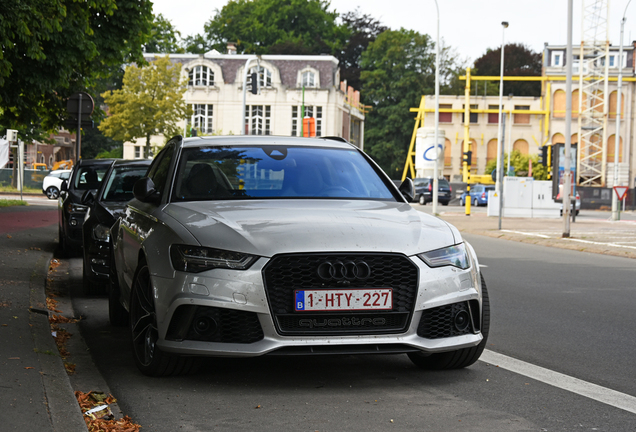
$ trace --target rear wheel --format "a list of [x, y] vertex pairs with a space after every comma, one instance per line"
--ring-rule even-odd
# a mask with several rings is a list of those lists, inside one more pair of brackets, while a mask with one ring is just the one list
[[49, 186], [46, 190], [45, 192], [49, 200], [50, 199], [57, 199], [59, 196], [59, 191], [57, 187], [53, 186]]
[[153, 292], [148, 266], [142, 262], [136, 273], [133, 283], [130, 305], [130, 327], [132, 340], [134, 360], [138, 368], [143, 374], [155, 377], [185, 374], [193, 371], [195, 364], [195, 358], [183, 357], [162, 351], [156, 344], [159, 338]]
[[481, 331], [483, 338], [481, 342], [476, 346], [448, 352], [427, 355], [422, 353], [408, 353], [409, 358], [414, 364], [423, 369], [432, 370], [460, 369], [472, 365], [478, 360], [486, 346], [489, 332], [490, 320], [490, 310], [489, 299], [486, 284], [483, 276], [481, 276], [482, 288], [482, 316]]
[[426, 202], [425, 198], [423, 194], [422, 193], [419, 197], [419, 201], [418, 199], [420, 205], [425, 205], [426, 203]]

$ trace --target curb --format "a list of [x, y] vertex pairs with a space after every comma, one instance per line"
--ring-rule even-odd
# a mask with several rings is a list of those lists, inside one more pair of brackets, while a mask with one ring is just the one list
[[38, 260], [29, 281], [30, 297], [30, 323], [34, 346], [40, 366], [41, 376], [50, 420], [54, 431], [65, 432], [87, 432], [87, 427], [83, 420], [83, 416], [76, 399], [63, 363], [51, 333], [48, 310], [46, 306], [46, 296], [45, 289], [50, 261], [53, 257], [51, 253], [44, 253]]

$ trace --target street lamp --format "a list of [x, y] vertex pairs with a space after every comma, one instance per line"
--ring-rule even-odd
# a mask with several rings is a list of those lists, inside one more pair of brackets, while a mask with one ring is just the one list
[[[631, 0], [629, 0], [626, 6], [621, 22], [618, 68], [619, 68], [618, 78], [616, 118], [616, 128], [614, 152], [614, 169], [613, 186], [617, 186], [618, 180], [618, 170], [620, 157], [619, 153], [620, 149], [620, 125], [621, 121], [622, 89], [623, 52], [623, 45], [624, 25], [626, 21], [626, 12]], [[612, 195], [612, 220], [618, 220], [620, 217], [620, 212], [618, 198], [615, 192]]]
[[439, 22], [439, 9], [437, 0], [435, 0], [435, 4], [437, 12], [437, 24], [436, 47], [435, 76], [435, 133], [434, 144], [435, 152], [434, 175], [433, 182], [432, 205], [432, 214], [437, 216], [438, 194], [438, 179], [439, 175], [438, 171], [439, 157], [438, 153], [439, 147], [439, 79], [440, 58]]
[[499, 229], [501, 229], [501, 224], [503, 201], [501, 180], [502, 166], [502, 158], [501, 154], [502, 148], [502, 120], [503, 98], [503, 86], [504, 64], [504, 55], [505, 41], [504, 43], [505, 30], [509, 24], [506, 20], [501, 23], [502, 27], [501, 61], [500, 68], [500, 78], [499, 101], [498, 126], [497, 151], [496, 178], [496, 192], [499, 198]]

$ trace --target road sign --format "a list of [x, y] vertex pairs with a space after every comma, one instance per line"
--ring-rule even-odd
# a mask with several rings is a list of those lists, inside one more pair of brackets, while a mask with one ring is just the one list
[[93, 113], [94, 107], [94, 102], [91, 96], [84, 92], [80, 92], [74, 94], [70, 96], [67, 102], [67, 111], [69, 114], [73, 114], [77, 119], [77, 115], [80, 111], [80, 93], [81, 95], [81, 110], [82, 116], [89, 116]]
[[613, 188], [617, 196], [619, 201], [621, 201], [625, 198], [628, 188], [628, 186], [614, 186]]

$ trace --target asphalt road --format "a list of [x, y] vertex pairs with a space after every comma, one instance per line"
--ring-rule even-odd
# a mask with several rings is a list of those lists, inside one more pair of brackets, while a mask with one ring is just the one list
[[636, 431], [636, 344], [632, 336], [636, 323], [633, 307], [636, 302], [633, 260], [550, 248], [466, 234], [466, 238], [475, 246], [488, 284], [492, 307], [492, 329], [485, 358], [498, 360], [480, 361], [463, 371], [427, 372], [415, 368], [405, 356], [359, 356], [234, 359], [210, 360], [197, 375], [159, 379], [148, 378], [138, 373], [132, 360], [127, 330], [108, 326], [106, 297], [85, 298], [80, 293], [81, 259], [70, 259], [69, 280], [76, 312], [82, 315], [81, 330], [97, 365], [125, 413], [149, 431], [263, 430], [267, 431], [418, 430], [515, 431]]

